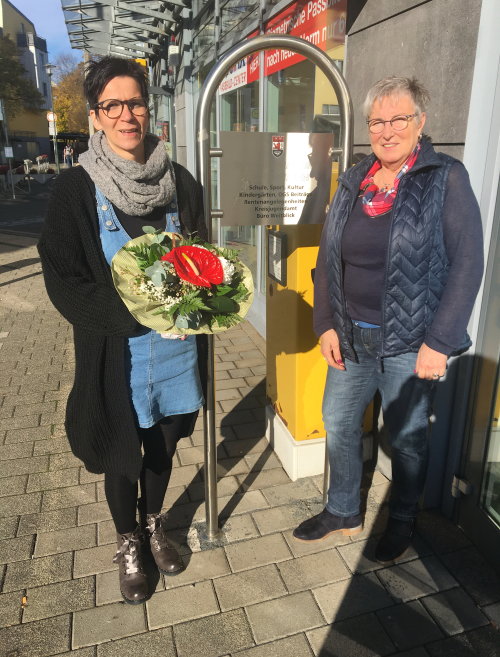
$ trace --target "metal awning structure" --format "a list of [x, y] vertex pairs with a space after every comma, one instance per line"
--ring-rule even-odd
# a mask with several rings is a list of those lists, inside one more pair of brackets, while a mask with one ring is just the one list
[[184, 8], [190, 6], [190, 0], [61, 0], [62, 7], [72, 48], [83, 50], [93, 54], [155, 59], [171, 34], [175, 33]]

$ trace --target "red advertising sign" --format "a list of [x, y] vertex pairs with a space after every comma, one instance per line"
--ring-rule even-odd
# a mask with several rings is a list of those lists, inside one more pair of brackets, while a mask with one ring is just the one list
[[[312, 43], [325, 51], [344, 43], [347, 6], [347, 0], [296, 0], [265, 24], [265, 34], [279, 34], [296, 36]], [[242, 60], [232, 68], [219, 87], [219, 93], [224, 93], [259, 79], [260, 69], [259, 53], [257, 52]], [[264, 51], [264, 72], [266, 76], [305, 60], [306, 58], [289, 50], [276, 49]], [[247, 36], [251, 38], [257, 36], [258, 32], [256, 31]]]
[[[312, 43], [323, 50], [328, 50], [335, 46], [343, 43], [345, 38], [347, 0], [297, 0], [280, 13], [269, 20], [265, 27], [265, 34], [280, 34], [296, 36]], [[267, 50], [264, 54], [264, 72], [266, 76], [305, 60], [303, 56], [288, 50]], [[259, 76], [259, 55], [257, 53], [247, 58], [247, 83], [257, 80]]]

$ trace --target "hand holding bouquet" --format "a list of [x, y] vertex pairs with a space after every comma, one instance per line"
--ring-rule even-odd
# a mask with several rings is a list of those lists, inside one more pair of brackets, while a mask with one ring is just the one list
[[126, 306], [139, 323], [161, 333], [192, 334], [221, 332], [240, 322], [247, 313], [253, 299], [253, 284], [250, 271], [238, 258], [238, 251], [218, 247], [195, 238], [184, 239], [180, 235], [158, 231], [151, 227], [144, 226], [144, 235], [128, 242], [114, 257], [111, 265], [114, 284]]

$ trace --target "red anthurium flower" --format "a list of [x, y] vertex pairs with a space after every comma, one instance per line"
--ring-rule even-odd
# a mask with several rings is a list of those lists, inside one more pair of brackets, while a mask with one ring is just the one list
[[209, 287], [213, 284], [219, 284], [223, 282], [223, 269], [219, 258], [209, 251], [205, 249], [194, 246], [180, 246], [172, 249], [169, 253], [162, 256], [161, 260], [170, 262], [174, 265], [177, 275], [182, 279], [195, 285], [205, 287]]

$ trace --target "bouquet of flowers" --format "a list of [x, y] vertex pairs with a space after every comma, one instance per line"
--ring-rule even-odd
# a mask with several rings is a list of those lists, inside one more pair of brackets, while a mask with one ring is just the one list
[[126, 306], [139, 323], [161, 333], [188, 334], [223, 332], [243, 320], [253, 300], [253, 285], [251, 273], [239, 259], [237, 250], [220, 248], [193, 237], [186, 239], [177, 234], [157, 231], [152, 227], [145, 226], [143, 236], [130, 241], [114, 255], [111, 266], [114, 284]]

